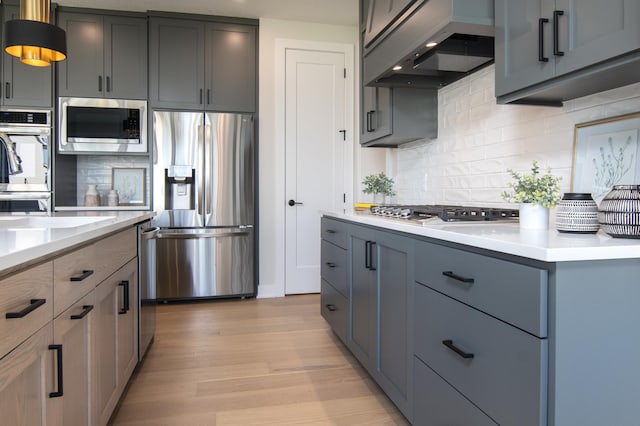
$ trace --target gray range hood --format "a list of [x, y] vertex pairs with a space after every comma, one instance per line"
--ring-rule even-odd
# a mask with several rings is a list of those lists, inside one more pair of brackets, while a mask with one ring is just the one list
[[[364, 84], [372, 86], [400, 87], [440, 88], [494, 62], [494, 0], [428, 0], [417, 2], [375, 42], [364, 50], [363, 71]], [[437, 42], [436, 47], [426, 47], [427, 43]], [[403, 67], [397, 71], [393, 68], [399, 66]]]

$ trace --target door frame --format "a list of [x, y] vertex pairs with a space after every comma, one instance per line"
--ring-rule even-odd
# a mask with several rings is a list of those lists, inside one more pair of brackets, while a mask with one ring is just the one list
[[[356, 46], [346, 43], [335, 43], [286, 39], [275, 39], [275, 103], [274, 108], [275, 126], [275, 141], [282, 141], [283, 147], [281, 160], [283, 167], [286, 166], [286, 151], [284, 144], [286, 133], [285, 117], [286, 113], [286, 50], [310, 50], [340, 53], [344, 54], [346, 71], [345, 86], [345, 126], [347, 131], [344, 154], [344, 169], [343, 184], [346, 196], [345, 209], [350, 210], [348, 206], [353, 206], [353, 168], [354, 144], [357, 139], [356, 134], [355, 85], [355, 73], [358, 71], [355, 66], [354, 51]], [[284, 175], [278, 193], [282, 196], [275, 200], [281, 222], [281, 231], [278, 236], [282, 243], [277, 246], [282, 248], [282, 257], [279, 268], [282, 272], [281, 291], [280, 296], [284, 296], [286, 288], [286, 250], [285, 246], [286, 236], [285, 208], [286, 202], [285, 197], [286, 177]]]

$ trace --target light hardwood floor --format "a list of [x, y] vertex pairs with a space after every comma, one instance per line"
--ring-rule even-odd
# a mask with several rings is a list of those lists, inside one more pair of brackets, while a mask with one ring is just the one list
[[156, 338], [142, 366], [134, 376], [118, 410], [112, 418], [112, 425], [345, 425], [409, 425], [404, 418], [331, 331], [320, 315], [318, 294], [272, 299], [231, 300], [158, 306]]

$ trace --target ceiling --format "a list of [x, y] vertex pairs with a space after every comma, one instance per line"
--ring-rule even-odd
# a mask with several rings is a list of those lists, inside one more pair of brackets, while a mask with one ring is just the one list
[[187, 13], [254, 18], [265, 18], [290, 20], [339, 25], [356, 26], [358, 21], [358, 0], [177, 0], [59, 0], [55, 3], [65, 6], [134, 11], [144, 12], [148, 10]]

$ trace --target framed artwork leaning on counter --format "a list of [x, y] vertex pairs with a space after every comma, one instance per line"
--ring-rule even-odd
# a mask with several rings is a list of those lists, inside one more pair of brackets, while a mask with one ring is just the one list
[[119, 198], [119, 205], [124, 206], [144, 206], [146, 203], [146, 168], [112, 168], [112, 188], [118, 192]]

